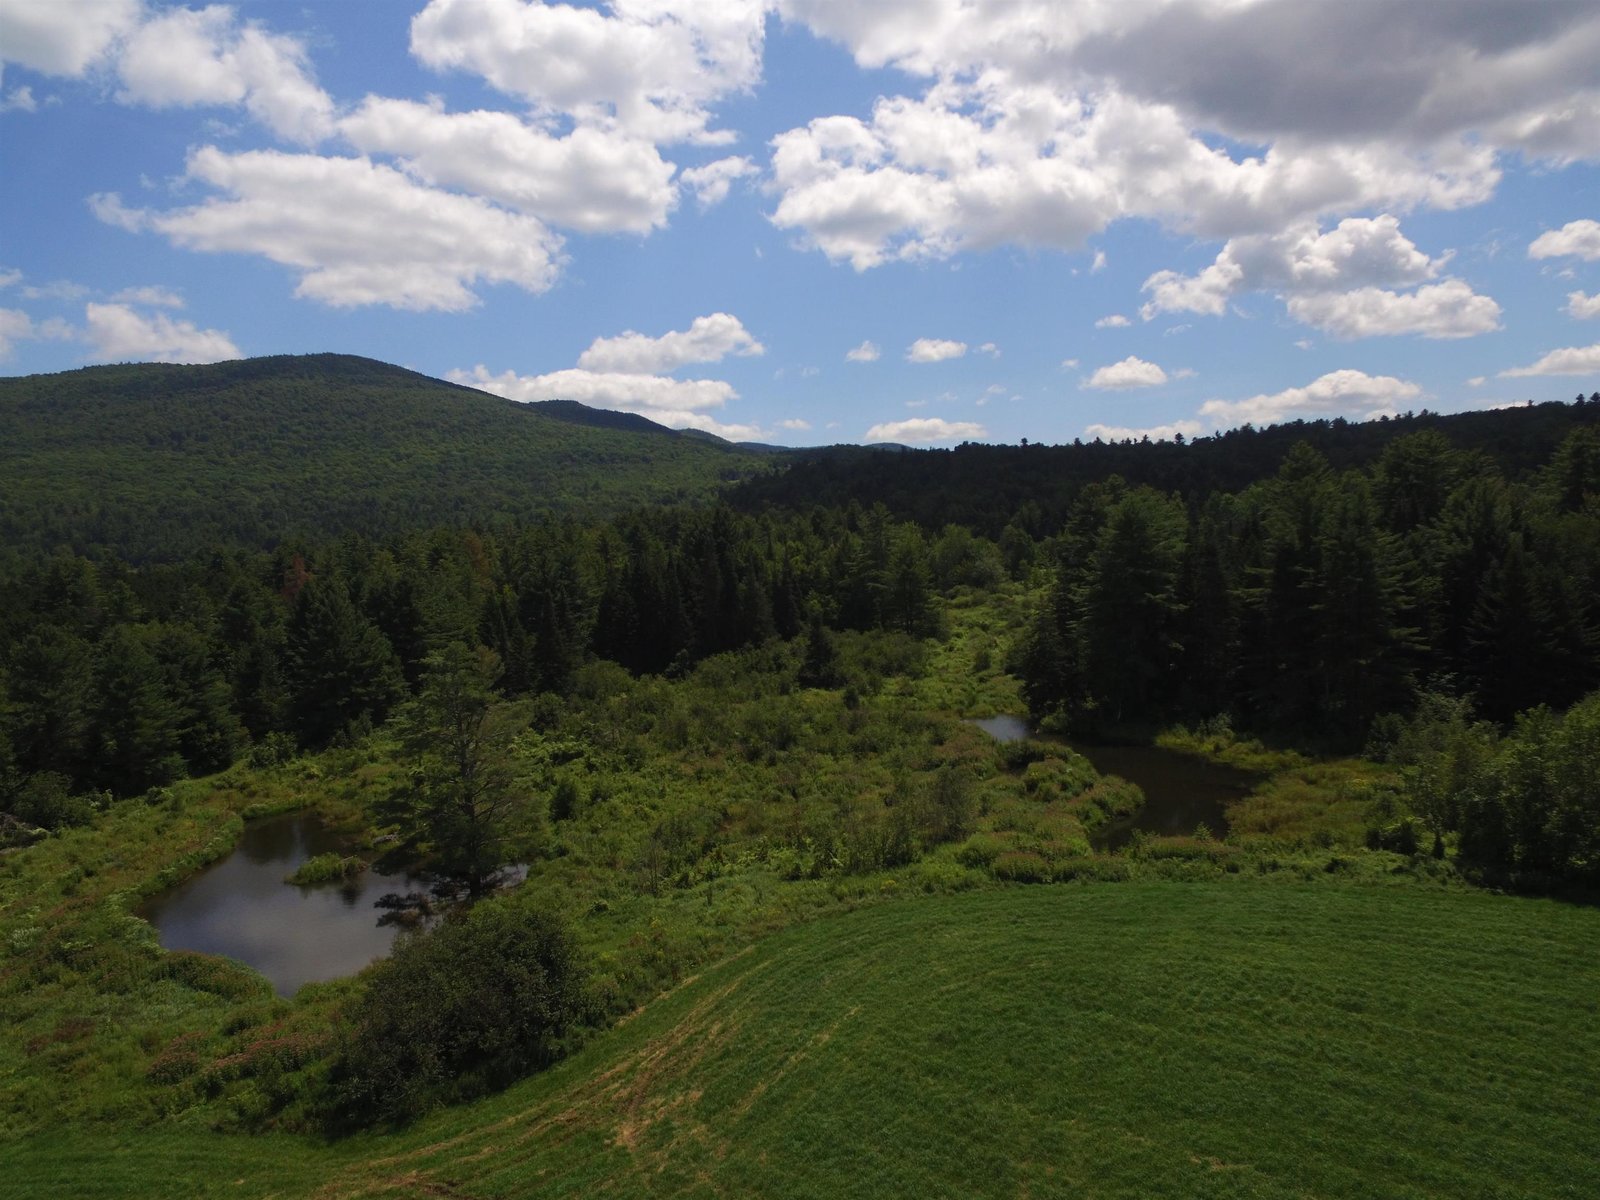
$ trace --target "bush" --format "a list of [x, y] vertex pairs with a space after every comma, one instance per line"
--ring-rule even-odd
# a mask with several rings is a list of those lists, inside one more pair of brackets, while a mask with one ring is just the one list
[[1054, 878], [1054, 871], [1050, 864], [1042, 855], [1029, 851], [1007, 851], [997, 855], [990, 867], [996, 879], [1015, 882], [1034, 883], [1048, 883]]
[[392, 957], [370, 970], [366, 988], [351, 1013], [349, 1030], [333, 1074], [336, 1125], [401, 1124], [438, 1104], [462, 1100], [502, 1087], [560, 1057], [568, 1034], [590, 1014], [590, 1004], [574, 938], [554, 914], [520, 910], [508, 901], [489, 901], [432, 931], [402, 937]]

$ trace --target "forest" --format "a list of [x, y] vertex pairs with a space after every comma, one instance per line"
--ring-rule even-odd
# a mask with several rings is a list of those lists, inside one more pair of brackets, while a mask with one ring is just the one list
[[[433, 1110], [495, 1093], [563, 1059], [694, 971], [789, 927], [893, 898], [1071, 881], [1142, 888], [1235, 878], [1351, 879], [1557, 898], [1583, 909], [1600, 885], [1600, 396], [1491, 412], [1241, 430], [1193, 442], [762, 453], [562, 414], [546, 423], [586, 455], [612, 456], [603, 497], [574, 484], [562, 502], [500, 489], [496, 472], [531, 468], [461, 453], [469, 473], [412, 492], [419, 450], [402, 439], [360, 448], [391, 402], [415, 417], [435, 395], [422, 383], [299, 361], [231, 378], [176, 372], [196, 388], [228, 387], [236, 440], [201, 453], [165, 444], [168, 369], [124, 369], [143, 439], [89, 437], [65, 427], [8, 448], [0, 604], [0, 903], [15, 955], [0, 990], [32, 1048], [7, 1051], [2, 1130], [27, 1133], [57, 1104], [88, 1125], [195, 1115], [214, 1128], [343, 1137], [356, 1127], [402, 1128]], [[353, 857], [321, 864], [332, 876], [386, 861], [422, 870], [432, 891], [396, 901], [419, 928], [363, 975], [273, 1000], [243, 966], [156, 950], [127, 908], [226, 853], [246, 818], [312, 805], [350, 834]], [[1137, 786], [1094, 770], [1076, 747], [1157, 744], [1254, 772], [1255, 792], [1229, 809], [1228, 830], [1102, 840], [1145, 802]], [[294, 518], [218, 505], [212, 481], [243, 487], [283, 449], [268, 428], [327, 452], [289, 482]], [[362, 392], [360, 421], [292, 431], [284, 397], [323, 386]], [[0, 389], [7, 420], [58, 392], [90, 414], [114, 381], [61, 376]], [[128, 502], [113, 513], [42, 481], [93, 458], [121, 483]], [[1025, 710], [1036, 736], [996, 746], [969, 719]], [[503, 405], [462, 403], [461, 428], [505, 441]], [[116, 1035], [80, 1025], [90, 1010], [126, 1023]], [[174, 460], [196, 465], [182, 496], [167, 476]], [[330, 472], [362, 460], [342, 494]], [[539, 471], [561, 470], [548, 444]]]

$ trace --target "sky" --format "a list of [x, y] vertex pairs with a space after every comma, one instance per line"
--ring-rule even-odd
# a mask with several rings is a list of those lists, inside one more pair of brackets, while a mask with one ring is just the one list
[[0, 0], [0, 374], [21, 375], [123, 361], [195, 362], [329, 351], [367, 356], [520, 400], [570, 399], [747, 440], [793, 445], [888, 441], [919, 445], [1201, 435], [1239, 425], [1568, 399], [1600, 389], [1600, 0], [617, 0], [596, 4], [503, 0], [298, 0], [193, 6], [145, 0]]

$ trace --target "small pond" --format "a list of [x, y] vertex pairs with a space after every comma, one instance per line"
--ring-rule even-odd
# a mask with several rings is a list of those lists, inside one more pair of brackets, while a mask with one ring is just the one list
[[1146, 803], [1137, 815], [1103, 826], [1092, 839], [1096, 850], [1115, 850], [1126, 844], [1135, 830], [1166, 836], [1191, 835], [1202, 823], [1219, 839], [1228, 833], [1227, 805], [1248, 796], [1261, 776], [1182, 753], [1148, 745], [1096, 745], [1033, 732], [1027, 720], [1014, 716], [1000, 716], [973, 721], [1001, 743], [1033, 737], [1062, 744], [1086, 758], [1099, 774], [1119, 776], [1141, 787]]
[[157, 929], [162, 947], [228, 956], [265, 974], [279, 995], [291, 996], [302, 984], [350, 975], [389, 953], [399, 928], [378, 923], [384, 911], [374, 905], [385, 894], [425, 890], [424, 881], [405, 874], [384, 875], [370, 868], [352, 880], [309, 887], [286, 884], [284, 879], [309, 858], [326, 852], [348, 852], [349, 845], [310, 815], [294, 814], [249, 823], [234, 853], [145, 904], [138, 913]]

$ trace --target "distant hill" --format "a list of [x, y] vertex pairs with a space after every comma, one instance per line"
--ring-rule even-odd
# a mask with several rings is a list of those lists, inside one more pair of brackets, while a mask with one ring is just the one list
[[270, 546], [297, 535], [376, 534], [423, 524], [480, 522], [563, 513], [601, 514], [634, 505], [706, 500], [725, 484], [771, 469], [771, 459], [721, 441], [689, 438], [636, 415], [593, 410], [569, 401], [527, 406], [361, 357], [321, 354], [259, 358], [201, 366], [145, 364], [88, 368], [59, 374], [0, 379], [0, 541], [9, 546], [106, 548], [133, 559], [172, 558], [218, 543]]
[[730, 503], [750, 511], [883, 503], [891, 512], [934, 530], [953, 522], [993, 537], [1015, 519], [1034, 535], [1055, 531], [1084, 485], [1116, 475], [1128, 482], [1194, 497], [1216, 490], [1233, 492], [1274, 474], [1293, 445], [1304, 440], [1321, 452], [1335, 469], [1370, 466], [1398, 437], [1426, 430], [1438, 431], [1459, 449], [1480, 452], [1493, 459], [1507, 477], [1519, 480], [1546, 463], [1563, 438], [1577, 426], [1600, 424], [1599, 397], [1581, 403], [1547, 403], [1446, 415], [1423, 412], [1374, 421], [1353, 422], [1343, 419], [1300, 421], [1260, 428], [1248, 426], [1185, 442], [1139, 441], [1004, 445], [967, 443], [948, 450], [839, 446], [792, 452], [783, 471], [754, 476], [731, 492]]

